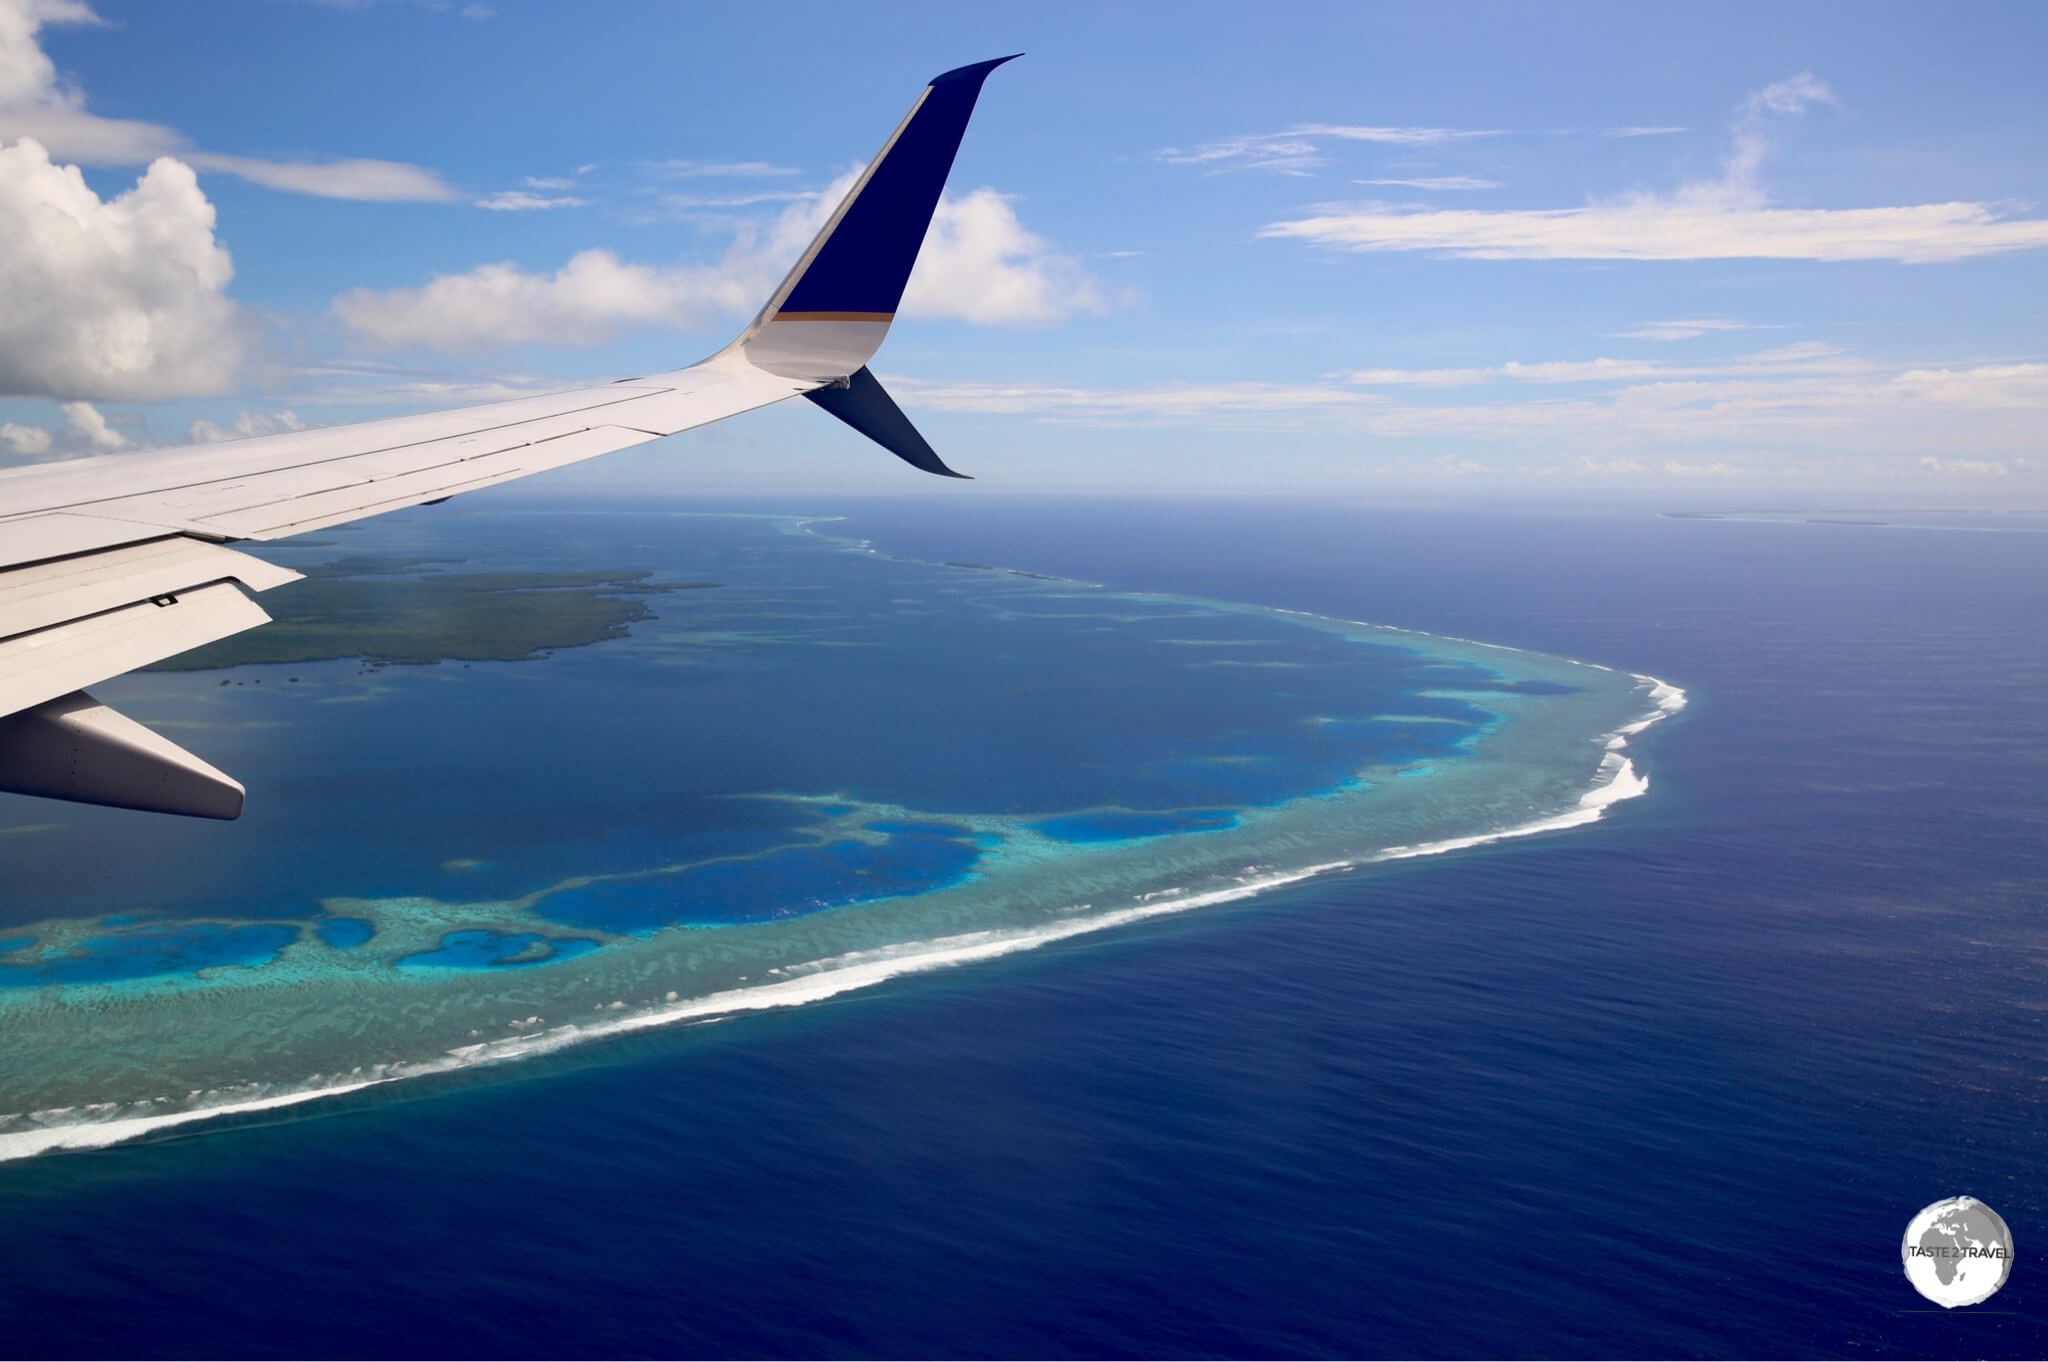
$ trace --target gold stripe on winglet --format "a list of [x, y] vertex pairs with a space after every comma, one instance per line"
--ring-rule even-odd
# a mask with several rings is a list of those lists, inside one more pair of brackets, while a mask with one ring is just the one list
[[807, 321], [842, 321], [888, 323], [893, 320], [893, 312], [855, 311], [779, 311], [772, 320]]

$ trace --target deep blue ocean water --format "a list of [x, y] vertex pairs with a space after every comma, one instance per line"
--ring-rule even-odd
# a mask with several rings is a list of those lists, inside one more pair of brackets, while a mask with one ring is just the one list
[[[668, 1030], [131, 1145], [0, 1165], [0, 1351], [10, 1355], [609, 1354], [2042, 1356], [2048, 1341], [2048, 949], [2048, 535], [1666, 520], [1643, 514], [1478, 514], [1247, 504], [989, 503], [956, 499], [760, 508], [843, 511], [884, 549], [1337, 614], [1622, 664], [1685, 685], [1692, 704], [1640, 744], [1654, 787], [1592, 827], [1368, 869], [783, 1012]], [[1956, 1193], [1982, 1197], [2012, 1225], [2019, 1257], [2010, 1285], [1982, 1308], [1940, 1313], [1905, 1286], [1896, 1245], [1914, 1210]]]

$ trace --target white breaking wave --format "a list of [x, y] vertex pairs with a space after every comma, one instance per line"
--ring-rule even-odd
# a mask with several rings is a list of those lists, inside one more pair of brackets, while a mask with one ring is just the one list
[[[165, 1129], [228, 1116], [265, 1111], [343, 1095], [392, 1082], [550, 1052], [577, 1043], [684, 1022], [713, 1021], [744, 1012], [804, 1005], [880, 984], [903, 975], [975, 963], [1155, 917], [1218, 905], [1359, 865], [1438, 854], [1593, 823], [1613, 804], [1645, 794], [1650, 783], [1621, 752], [1630, 737], [1685, 707], [1685, 691], [1656, 678], [1634, 674], [1648, 689], [1654, 712], [1609, 734], [1593, 783], [1571, 810], [1491, 832], [1381, 850], [1353, 861], [1335, 861], [1293, 871], [1261, 874], [1249, 869], [1235, 884], [1200, 892], [1156, 890], [1133, 905], [1091, 917], [1066, 916], [1035, 928], [983, 931], [859, 951], [784, 968], [779, 980], [679, 1001], [674, 994], [647, 1010], [466, 1046], [433, 1060], [377, 1066], [286, 1090], [220, 1090], [216, 1103], [173, 1111], [151, 1111], [90, 1121], [38, 1125], [0, 1132], [0, 1163], [54, 1151], [106, 1147]], [[62, 1117], [84, 1109], [32, 1113], [31, 1119]], [[620, 1001], [600, 1010], [609, 1013], [624, 1006]], [[1069, 913], [1085, 912], [1090, 905], [1076, 905]]]

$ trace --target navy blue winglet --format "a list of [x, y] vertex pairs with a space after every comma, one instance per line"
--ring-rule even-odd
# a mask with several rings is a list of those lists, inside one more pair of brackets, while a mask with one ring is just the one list
[[965, 479], [969, 477], [947, 467], [865, 365], [848, 378], [846, 387], [830, 385], [804, 393], [812, 402], [920, 470], [941, 476]]
[[935, 78], [878, 159], [873, 171], [775, 313], [783, 319], [869, 317], [885, 320], [895, 313], [987, 73], [1015, 58], [1010, 56], [956, 68]]

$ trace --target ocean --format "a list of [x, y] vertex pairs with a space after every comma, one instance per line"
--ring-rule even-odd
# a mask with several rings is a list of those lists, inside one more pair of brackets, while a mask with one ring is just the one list
[[[11, 1355], [659, 1354], [2036, 1356], [2048, 1350], [2048, 1301], [2028, 1251], [2044, 1222], [2042, 977], [2048, 753], [2039, 693], [2048, 669], [2048, 536], [2023, 529], [1677, 519], [1636, 512], [1433, 512], [1272, 503], [972, 501], [965, 498], [708, 507], [819, 517], [888, 558], [1007, 579], [1041, 606], [1073, 580], [1150, 598], [1302, 611], [1605, 665], [1683, 687], [1688, 705], [1629, 745], [1649, 790], [1571, 828], [1344, 869], [779, 1009], [721, 1013], [89, 1149], [0, 1162], [0, 1349]], [[826, 865], [829, 876], [914, 873], [909, 892], [966, 893], [1000, 878], [975, 834], [1060, 842], [1062, 865], [1133, 865], [1131, 847], [1228, 846], [1286, 800], [1340, 787], [1345, 762], [1316, 744], [1200, 752], [1250, 783], [1193, 783], [1182, 763], [1219, 710], [1106, 695], [1137, 721], [1043, 754], [1019, 809], [973, 808], [965, 831], [909, 826], [861, 835], [910, 859]], [[577, 878], [593, 843], [519, 826], [533, 863], [429, 846], [398, 867], [361, 854], [377, 801], [422, 779], [458, 799], [462, 753], [502, 785], [517, 771], [473, 737], [442, 750], [357, 754], [343, 836], [316, 862], [278, 857], [276, 894], [345, 879], [366, 902], [418, 892], [419, 877], [483, 873], [499, 897]], [[2012, 1225], [2019, 1259], [2005, 1291], [1970, 1311], [1933, 1310], [1905, 1284], [1896, 1243], [1921, 1205], [1956, 1193], [1982, 1197]], [[745, 764], [750, 744], [852, 801], [925, 812], [948, 804], [926, 761], [918, 801], [826, 778], [869, 749], [801, 716], [728, 734], [719, 761]], [[1048, 733], [1103, 681], [1080, 668], [997, 695], [935, 698], [956, 760], [973, 763], [976, 704], [1043, 705]], [[617, 568], [601, 505], [554, 516], [525, 495], [474, 498], [479, 525], [528, 516], [559, 559]], [[641, 896], [615, 894], [549, 920], [622, 935], [574, 961], [498, 976], [489, 950], [447, 973], [525, 980], [635, 957]], [[1114, 800], [1087, 754], [1112, 741], [1152, 745], [1148, 806], [1178, 810], [1174, 835], [1101, 819]], [[1497, 675], [1501, 743], [1601, 698], [1590, 677]], [[626, 798], [567, 817], [622, 829], [602, 870], [634, 884], [651, 831]], [[1480, 768], [1443, 746], [1373, 750], [1427, 791]], [[47, 919], [64, 894], [24, 851], [4, 929]], [[287, 809], [331, 792], [262, 758], [263, 726], [232, 739]], [[1331, 710], [1317, 657], [1291, 653], [1303, 680], [1253, 733]], [[602, 668], [657, 625], [629, 639], [501, 667], [530, 690], [562, 664]], [[1550, 796], [1546, 745], [1494, 773], [1532, 807]], [[795, 931], [904, 901], [841, 890]], [[1209, 647], [1275, 617], [1198, 609]], [[1407, 795], [1445, 826], [1481, 806], [1478, 782], [1452, 802]], [[133, 899], [83, 875], [75, 896], [102, 915]], [[711, 902], [752, 932], [751, 879]], [[394, 683], [451, 723], [429, 692], [448, 662]], [[1013, 820], [1059, 808], [1095, 816], [1023, 834]], [[252, 722], [288, 702], [234, 689]], [[1286, 832], [1319, 857], [1334, 823]], [[239, 926], [286, 906], [212, 908]], [[424, 545], [458, 525], [408, 517]], [[1413, 726], [1354, 737], [1421, 742]], [[953, 646], [1001, 645], [994, 626]]]

